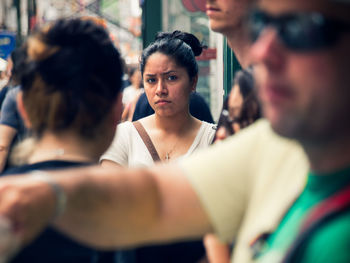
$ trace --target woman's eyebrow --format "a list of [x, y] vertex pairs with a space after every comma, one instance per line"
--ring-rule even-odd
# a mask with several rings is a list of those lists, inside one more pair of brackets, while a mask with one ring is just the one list
[[[161, 73], [161, 75], [167, 75], [172, 73], [176, 73], [176, 71], [175, 70], [171, 70], [166, 72]], [[157, 75], [158, 74], [145, 73], [146, 76], [148, 76], [152, 77]]]

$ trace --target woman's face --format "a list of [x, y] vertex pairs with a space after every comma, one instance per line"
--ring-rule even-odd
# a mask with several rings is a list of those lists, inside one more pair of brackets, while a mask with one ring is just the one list
[[191, 81], [185, 67], [178, 66], [173, 58], [158, 52], [149, 56], [144, 69], [143, 76], [144, 89], [151, 107], [154, 109], [156, 114], [162, 116], [172, 116], [188, 112], [189, 104], [189, 96], [195, 89], [197, 81], [197, 76]]
[[239, 85], [237, 84], [235, 84], [229, 96], [228, 106], [231, 118], [236, 118], [240, 117], [243, 103], [243, 97], [240, 91]]

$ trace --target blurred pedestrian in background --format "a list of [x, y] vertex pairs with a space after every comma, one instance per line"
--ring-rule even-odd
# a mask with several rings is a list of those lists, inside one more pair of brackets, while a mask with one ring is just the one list
[[218, 128], [215, 140], [221, 140], [227, 138], [227, 137], [236, 133], [240, 130], [248, 126], [261, 117], [260, 106], [255, 89], [254, 85], [254, 79], [252, 69], [245, 70], [237, 71], [234, 81], [233, 87], [229, 95], [224, 103], [223, 110], [220, 116], [218, 124]]
[[131, 85], [127, 87], [123, 90], [123, 98], [122, 100], [124, 109], [123, 110], [122, 117], [122, 121], [131, 121], [135, 110], [135, 106], [140, 95], [144, 92], [141, 73], [138, 68], [131, 68], [129, 74], [129, 78], [131, 82]]
[[22, 118], [18, 110], [17, 103], [17, 96], [21, 89], [20, 85], [19, 76], [18, 76], [23, 69], [20, 69], [24, 59], [23, 55], [19, 49], [15, 49], [10, 56], [11, 66], [10, 77], [6, 87], [1, 91], [5, 91], [5, 95], [1, 106], [0, 125], [0, 173], [10, 167], [15, 166], [18, 164], [15, 159], [10, 158], [12, 150], [16, 145], [24, 140], [30, 135], [30, 131], [25, 126]]

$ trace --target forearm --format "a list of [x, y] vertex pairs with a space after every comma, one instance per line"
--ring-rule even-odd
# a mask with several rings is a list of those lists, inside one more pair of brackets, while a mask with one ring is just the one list
[[155, 242], [166, 242], [190, 239], [197, 239], [212, 230], [209, 220], [189, 182], [183, 175], [178, 167], [174, 165], [167, 165], [146, 169], [134, 170], [121, 168], [107, 169], [97, 167], [72, 171], [67, 174], [56, 175], [55, 179], [64, 189], [68, 195], [67, 209], [63, 216], [55, 223], [58, 228], [81, 241], [94, 246], [111, 248]]
[[67, 175], [64, 171], [57, 174], [54, 179], [63, 187], [68, 197], [66, 211], [55, 223], [58, 228], [85, 243], [96, 246], [107, 247], [123, 246], [144, 241], [145, 237], [145, 230], [150, 229], [157, 221], [159, 214], [159, 196], [156, 183], [153, 177], [144, 170], [134, 171], [119, 169], [103, 169], [96, 167], [97, 168], [80, 169], [75, 172], [72, 170]]
[[[212, 230], [209, 220], [189, 182], [176, 165], [169, 165], [137, 170], [119, 168], [107, 169], [99, 166], [47, 172], [41, 172], [40, 178], [26, 175], [4, 178], [0, 179], [0, 214], [8, 218], [15, 224], [20, 221], [16, 231], [25, 233], [21, 240], [30, 240], [34, 237], [46, 226], [52, 222], [54, 216], [62, 211], [59, 200], [66, 200], [66, 209], [53, 221], [56, 227], [70, 236], [79, 241], [96, 247], [111, 248], [155, 242], [171, 241], [198, 238]], [[40, 220], [26, 220], [31, 217], [35, 219], [40, 216]], [[41, 178], [44, 173], [49, 177]], [[36, 228], [31, 227], [36, 224]]]
[[2, 172], [4, 168], [8, 158], [9, 149], [12, 142], [17, 133], [17, 130], [12, 127], [2, 124], [0, 124], [0, 172]]
[[3, 172], [5, 166], [7, 161], [8, 155], [8, 147], [0, 145], [0, 173]]

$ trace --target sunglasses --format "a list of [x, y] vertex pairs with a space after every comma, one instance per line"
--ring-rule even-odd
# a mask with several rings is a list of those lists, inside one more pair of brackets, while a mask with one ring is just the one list
[[273, 16], [260, 10], [255, 10], [250, 15], [248, 21], [248, 27], [251, 39], [253, 43], [258, 40], [263, 31], [268, 27], [273, 27], [277, 32], [279, 37], [287, 48], [291, 50], [303, 52], [304, 51], [311, 51], [331, 47], [335, 44], [343, 32], [350, 32], [350, 25], [342, 21], [326, 17], [322, 14], [313, 12], [309, 13], [289, 13], [278, 16]]

